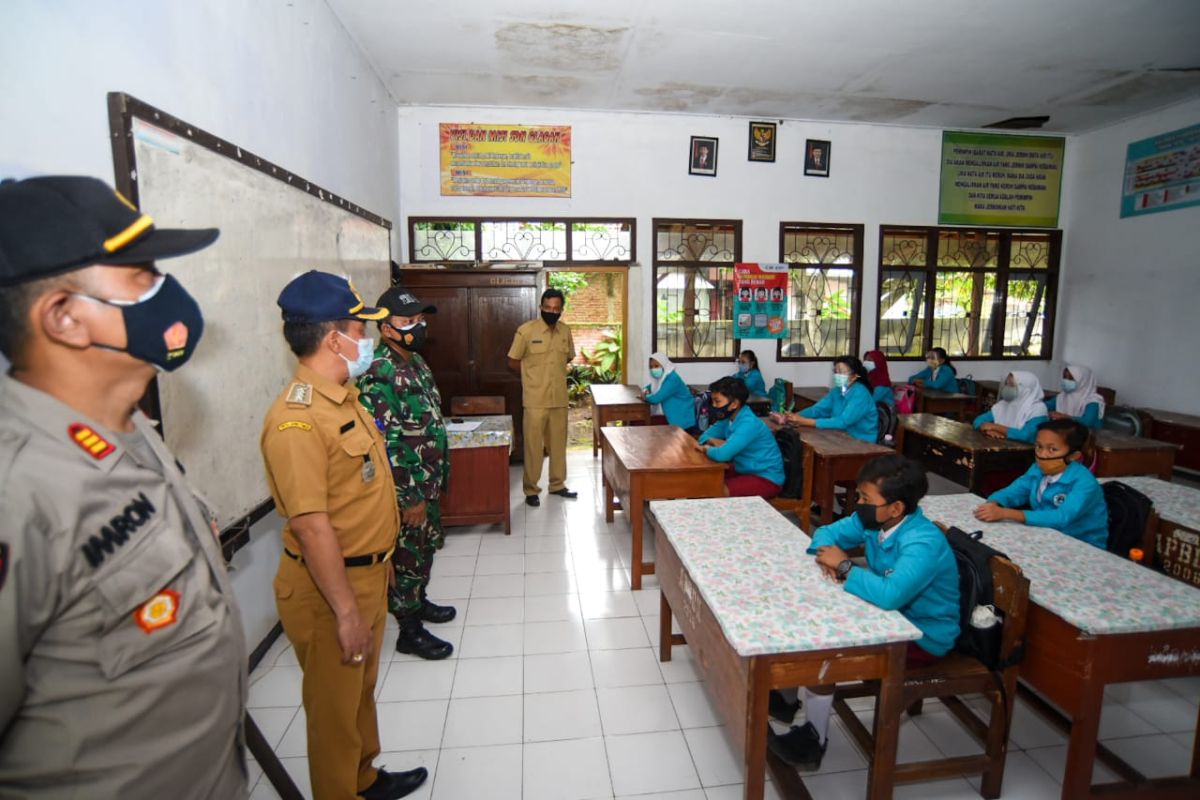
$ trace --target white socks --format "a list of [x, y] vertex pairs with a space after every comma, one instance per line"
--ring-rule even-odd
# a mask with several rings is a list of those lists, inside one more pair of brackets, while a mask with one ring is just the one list
[[806, 688], [804, 699], [804, 708], [807, 721], [813, 725], [822, 744], [826, 741], [829, 720], [832, 710], [834, 699], [834, 694], [815, 694]]

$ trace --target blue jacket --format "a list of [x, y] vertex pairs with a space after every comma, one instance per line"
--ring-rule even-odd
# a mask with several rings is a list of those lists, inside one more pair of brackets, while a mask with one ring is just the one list
[[923, 380], [925, 387], [946, 392], [958, 392], [958, 386], [956, 372], [952, 366], [944, 365], [939, 369], [937, 379], [933, 379], [933, 371], [928, 366], [908, 378], [909, 384], [918, 379]]
[[1029, 508], [1024, 512], [1026, 525], [1052, 528], [1102, 549], [1106, 548], [1108, 533], [1108, 511], [1101, 486], [1089, 470], [1075, 460], [1069, 463], [1066, 470], [1055, 483], [1048, 484], [1040, 501], [1037, 496], [1038, 488], [1044, 475], [1036, 463], [1007, 487], [992, 494], [988, 499], [1004, 507], [1014, 509]]
[[879, 541], [880, 531], [866, 531], [855, 514], [816, 530], [808, 553], [815, 554], [818, 547], [836, 545], [844, 550], [865, 545], [868, 569], [852, 568], [845, 583], [845, 590], [885, 610], [898, 610], [924, 634], [917, 644], [934, 656], [942, 656], [952, 648], [958, 636], [960, 614], [958, 570], [955, 558], [944, 534], [918, 508], [883, 541]]
[[831, 389], [829, 393], [816, 404], [799, 412], [800, 416], [816, 420], [816, 428], [842, 430], [854, 438], [874, 444], [878, 439], [878, 414], [872, 394], [865, 384], [855, 382], [844, 392], [837, 388]]
[[890, 387], [880, 386], [873, 389], [872, 393], [872, 397], [874, 401], [883, 403], [894, 408], [895, 407], [894, 390]]
[[698, 439], [701, 445], [714, 438], [725, 440], [723, 445], [711, 448], [706, 452], [709, 458], [718, 462], [732, 462], [735, 472], [745, 475], [756, 475], [781, 486], [785, 479], [781, 452], [773, 434], [766, 424], [744, 405], [732, 419], [722, 420], [711, 426]]
[[745, 373], [737, 372], [733, 373], [731, 377], [737, 378], [745, 383], [751, 396], [763, 396], [767, 395], [767, 391], [764, 379], [759, 369], [752, 369]]
[[[1089, 428], [1098, 429], [1103, 428], [1103, 420], [1100, 413], [1100, 404], [1094, 402], [1086, 405], [1082, 415], [1073, 418]], [[1057, 395], [1044, 401], [1047, 408], [1051, 411], [1057, 410], [1056, 407]]]
[[694, 428], [697, 424], [695, 409], [695, 400], [689, 388], [675, 370], [663, 379], [658, 392], [647, 395], [646, 401], [652, 404], [661, 404], [668, 423], [686, 429]]
[[[1033, 417], [1022, 427], [1018, 429], [1009, 427], [1007, 433], [1007, 439], [1031, 443], [1035, 441], [1037, 426], [1050, 419], [1046, 416]], [[974, 429], [979, 429], [984, 423], [995, 422], [994, 414], [989, 410], [978, 416], [973, 423]]]

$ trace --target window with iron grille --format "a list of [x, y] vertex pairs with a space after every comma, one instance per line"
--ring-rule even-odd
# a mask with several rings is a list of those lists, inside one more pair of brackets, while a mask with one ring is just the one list
[[627, 264], [636, 260], [636, 221], [632, 218], [494, 218], [472, 217], [409, 217], [410, 262], [467, 262], [539, 261], [550, 265], [577, 264]]
[[655, 310], [653, 326], [654, 350], [665, 354], [674, 361], [718, 361], [733, 360], [739, 344], [733, 333], [733, 265], [741, 260], [742, 221], [737, 220], [656, 219], [653, 223], [654, 239], [654, 294]]
[[780, 227], [780, 261], [789, 264], [789, 296], [787, 333], [778, 343], [777, 357], [781, 361], [828, 361], [839, 355], [857, 354], [861, 313], [862, 261], [864, 226], [860, 224], [844, 224], [781, 222]]
[[979, 359], [1050, 359], [1052, 352], [1053, 317], [1058, 279], [1061, 232], [898, 226], [881, 226], [880, 239], [879, 301], [876, 346], [890, 358], [920, 360], [931, 347], [943, 347], [951, 357]]

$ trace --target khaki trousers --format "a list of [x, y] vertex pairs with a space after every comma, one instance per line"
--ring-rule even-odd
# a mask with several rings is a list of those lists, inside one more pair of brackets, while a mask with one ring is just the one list
[[360, 612], [372, 628], [373, 652], [360, 664], [343, 664], [334, 614], [303, 564], [283, 554], [274, 585], [278, 612], [285, 632], [294, 648], [302, 673], [302, 698], [306, 719], [309, 766], [314, 800], [354, 800], [377, 779], [377, 770], [371, 764], [380, 751], [374, 696], [387, 609], [387, 562], [346, 569]]
[[524, 460], [523, 491], [526, 496], [539, 494], [544, 452], [549, 452], [549, 491], [554, 492], [565, 488], [566, 474], [567, 410], [566, 406], [553, 408], [524, 408], [523, 424]]

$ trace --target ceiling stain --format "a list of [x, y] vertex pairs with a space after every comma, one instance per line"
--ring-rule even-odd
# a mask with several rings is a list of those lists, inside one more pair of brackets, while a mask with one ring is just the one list
[[607, 28], [574, 24], [510, 23], [495, 31], [495, 41], [501, 53], [524, 65], [571, 72], [614, 71], [620, 67], [623, 39], [629, 27]]
[[635, 90], [635, 94], [650, 101], [653, 107], [669, 111], [685, 111], [705, 107], [712, 101], [722, 96], [725, 91], [722, 87], [678, 82], [666, 82], [655, 87], [646, 87]]
[[838, 96], [836, 110], [837, 118], [853, 121], [888, 122], [897, 120], [929, 107], [932, 103], [920, 100], [883, 97], [859, 96]]
[[540, 75], [518, 76], [503, 76], [503, 80], [506, 89], [539, 100], [567, 100], [567, 96], [579, 91], [583, 86], [583, 81], [573, 76], [544, 76]]
[[1185, 72], [1142, 72], [1125, 78], [1115, 83], [1080, 97], [1075, 102], [1080, 105], [1104, 107], [1143, 104], [1157, 104], [1166, 100], [1177, 99], [1181, 100], [1200, 93], [1200, 74]]

